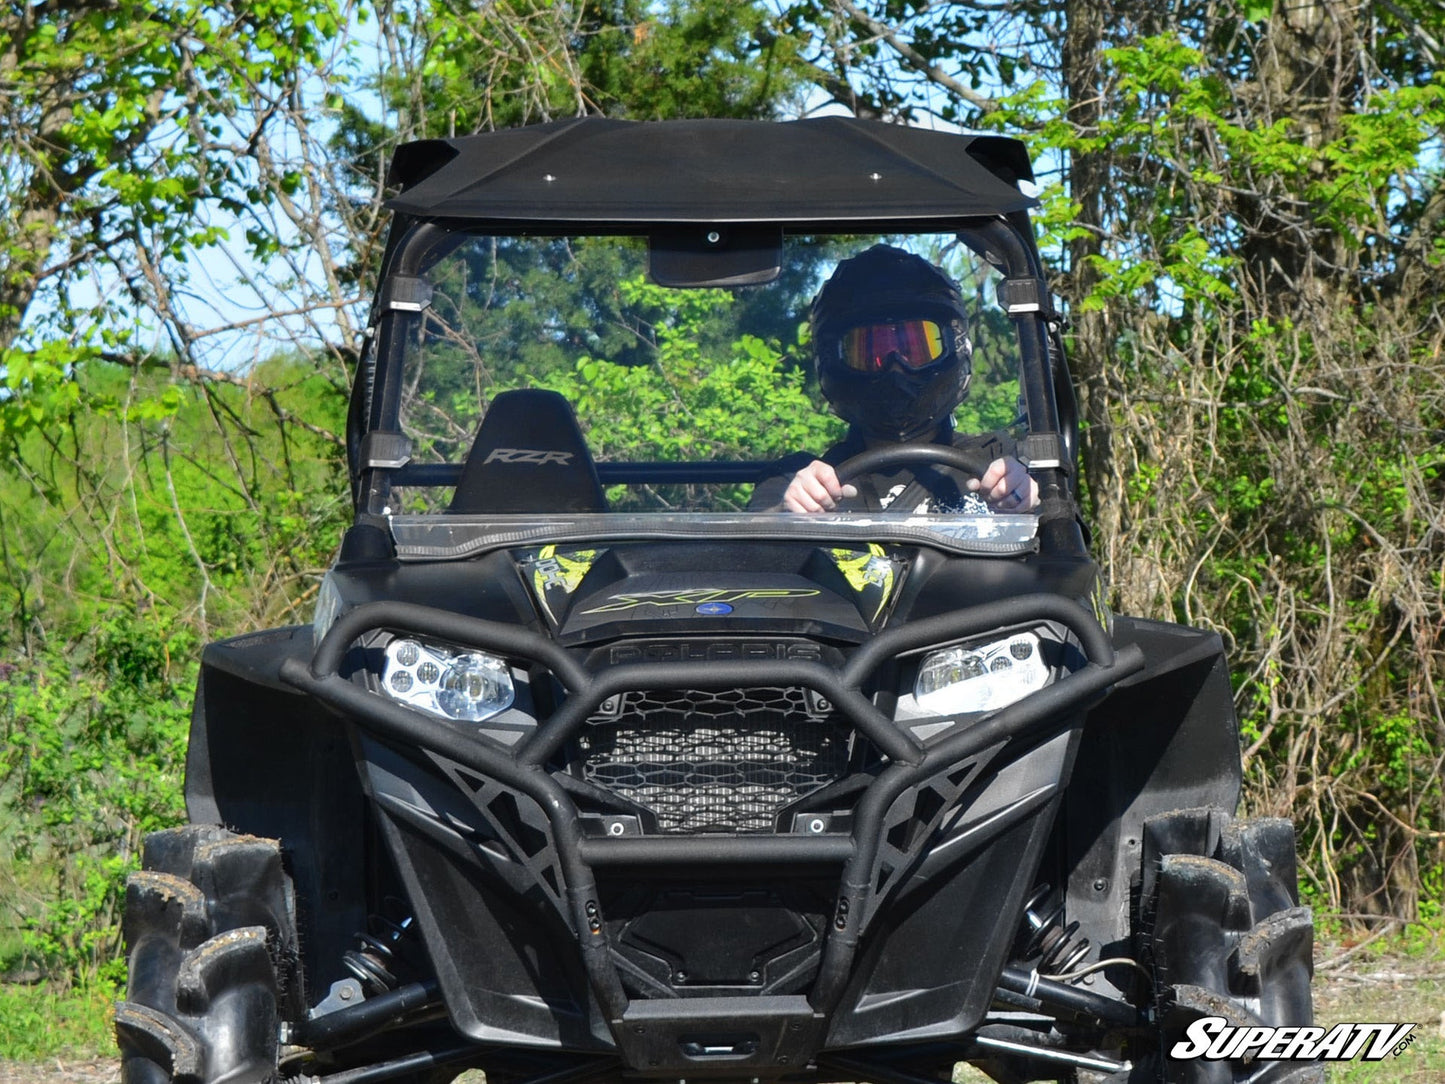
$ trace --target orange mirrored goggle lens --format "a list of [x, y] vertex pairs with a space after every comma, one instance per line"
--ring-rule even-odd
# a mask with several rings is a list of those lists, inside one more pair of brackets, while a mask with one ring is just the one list
[[935, 322], [927, 320], [908, 320], [855, 327], [844, 334], [842, 341], [842, 360], [848, 368], [861, 372], [881, 372], [890, 361], [896, 361], [911, 369], [924, 368], [937, 362], [944, 354], [943, 328]]

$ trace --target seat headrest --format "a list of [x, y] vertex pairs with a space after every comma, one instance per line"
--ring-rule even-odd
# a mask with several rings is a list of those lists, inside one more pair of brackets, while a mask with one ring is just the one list
[[548, 390], [526, 389], [501, 392], [493, 398], [477, 433], [449, 507], [452, 513], [606, 512], [606, 503], [596, 470], [571, 405], [562, 395]]

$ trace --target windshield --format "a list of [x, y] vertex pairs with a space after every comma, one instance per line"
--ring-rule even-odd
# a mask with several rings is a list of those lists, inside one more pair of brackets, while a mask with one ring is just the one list
[[[909, 439], [948, 443], [950, 434], [993, 434], [992, 449], [1011, 449], [1021, 430], [1019, 333], [997, 298], [998, 273], [956, 234], [901, 236], [783, 236], [777, 271], [733, 276], [760, 282], [682, 287], [657, 283], [659, 259], [644, 237], [451, 235], [433, 248], [417, 285], [409, 284], [395, 322], [391, 355], [401, 359], [394, 423], [409, 441], [405, 469], [394, 471], [383, 512], [404, 524], [413, 517], [447, 515], [447, 537], [476, 535], [462, 523], [499, 516], [777, 516], [779, 483], [812, 457], [877, 445], [842, 418], [850, 409], [828, 401], [818, 380], [809, 316], [811, 303], [841, 262], [882, 244], [919, 256], [957, 286], [957, 327], [936, 306], [913, 312], [901, 301], [868, 316], [879, 328], [842, 335], [828, 347], [855, 372], [879, 381], [878, 399], [900, 384], [924, 388], [957, 351], [971, 369], [951, 409], [946, 401], [935, 431]], [[866, 481], [866, 498], [838, 509], [835, 519], [903, 514], [957, 521], [991, 514], [959, 481], [949, 493], [907, 488], [908, 470], [892, 469]], [[852, 416], [872, 410], [873, 384], [853, 387]], [[996, 539], [1004, 522], [971, 528]], [[440, 525], [410, 528], [434, 539]], [[507, 395], [527, 388], [553, 395]], [[889, 505], [906, 490], [908, 507]]]

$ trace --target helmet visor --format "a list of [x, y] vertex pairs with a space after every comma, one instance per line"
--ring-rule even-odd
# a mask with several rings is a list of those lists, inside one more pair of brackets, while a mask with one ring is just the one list
[[867, 373], [881, 372], [888, 364], [897, 363], [911, 370], [923, 369], [936, 363], [945, 356], [944, 329], [935, 321], [920, 319], [907, 320], [863, 325], [851, 329], [844, 334], [841, 341], [842, 361], [851, 370]]

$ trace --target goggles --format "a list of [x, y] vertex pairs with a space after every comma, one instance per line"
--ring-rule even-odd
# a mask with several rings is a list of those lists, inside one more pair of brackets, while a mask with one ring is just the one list
[[867, 373], [881, 372], [893, 360], [911, 370], [927, 368], [942, 359], [946, 352], [943, 327], [931, 320], [914, 319], [864, 325], [850, 329], [841, 338], [842, 363], [851, 370]]

